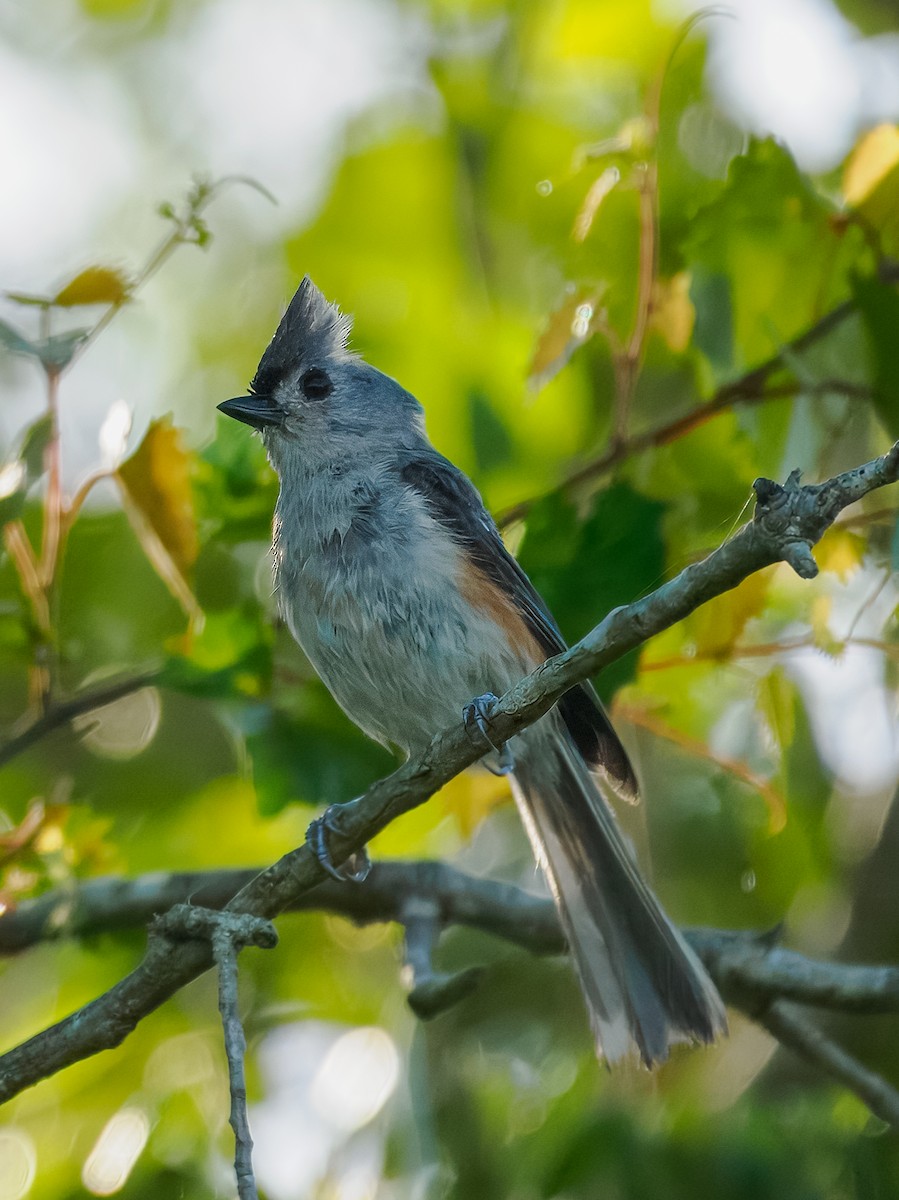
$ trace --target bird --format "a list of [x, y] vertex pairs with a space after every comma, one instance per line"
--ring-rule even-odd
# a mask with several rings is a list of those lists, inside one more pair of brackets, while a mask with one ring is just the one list
[[[509, 777], [528, 837], [549, 884], [587, 1006], [596, 1052], [610, 1062], [637, 1055], [647, 1067], [665, 1060], [674, 1042], [710, 1043], [727, 1029], [723, 1005], [710, 977], [645, 880], [606, 796], [610, 792], [632, 801], [639, 790], [633, 767], [591, 684], [582, 683], [568, 691], [551, 711], [504, 746], [492, 746], [488, 721], [495, 698], [567, 646], [547, 606], [505, 545], [477, 490], [464, 473], [434, 448], [426, 435], [423, 408], [414, 395], [348, 348], [352, 322], [305, 276], [262, 356], [247, 394], [220, 403], [218, 409], [258, 431], [281, 486], [273, 517], [273, 577], [280, 615], [345, 714], [371, 738], [410, 757], [424, 750], [435, 734], [463, 720], [472, 738], [482, 737], [484, 765]], [[309, 837], [326, 871], [345, 877], [329, 860], [326, 817]]]

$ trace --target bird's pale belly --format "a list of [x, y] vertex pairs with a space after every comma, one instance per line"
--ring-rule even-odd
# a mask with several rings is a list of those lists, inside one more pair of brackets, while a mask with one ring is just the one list
[[340, 578], [330, 575], [326, 588], [317, 584], [320, 574], [308, 566], [280, 594], [282, 612], [292, 632], [326, 685], [349, 717], [373, 738], [411, 753], [427, 744], [435, 733], [460, 720], [462, 708], [475, 697], [489, 691], [501, 694], [527, 671], [528, 664], [490, 617], [477, 611], [460, 595], [449, 563], [439, 563], [429, 577], [347, 572]]

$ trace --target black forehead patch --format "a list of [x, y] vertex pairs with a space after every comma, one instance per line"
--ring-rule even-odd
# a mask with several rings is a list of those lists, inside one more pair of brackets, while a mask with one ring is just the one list
[[337, 358], [347, 358], [347, 341], [351, 328], [351, 318], [342, 314], [336, 304], [329, 303], [307, 275], [302, 281], [261, 359], [249, 390], [258, 394], [272, 394], [284, 378], [304, 365], [321, 365]]

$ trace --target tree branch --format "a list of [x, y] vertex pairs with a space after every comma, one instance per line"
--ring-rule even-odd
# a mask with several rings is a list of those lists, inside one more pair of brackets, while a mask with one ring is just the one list
[[[566, 947], [551, 902], [506, 883], [476, 879], [438, 861], [375, 863], [364, 885], [340, 884], [327, 879], [309, 891], [294, 896], [283, 911], [330, 911], [360, 923], [409, 921], [404, 905], [410, 897], [424, 898], [436, 905], [439, 925], [459, 924], [482, 930], [537, 953], [562, 953]], [[91, 879], [71, 889], [60, 889], [27, 901], [0, 917], [0, 955], [13, 955], [45, 941], [122, 931], [146, 926], [154, 916], [182, 903], [222, 910], [236, 894], [262, 872], [255, 868], [227, 868], [208, 871], [151, 873], [132, 880], [116, 877]]]
[[[552, 901], [510, 884], [473, 877], [440, 861], [376, 861], [364, 886], [327, 880], [291, 899], [284, 912], [326, 911], [349, 918], [357, 924], [396, 922], [409, 926], [423, 914], [409, 909], [410, 901], [422, 902], [440, 929], [460, 925], [489, 933], [538, 955], [565, 953], [564, 939]], [[0, 918], [0, 955], [14, 955], [45, 941], [81, 937], [145, 927], [157, 915], [183, 903], [206, 909], [223, 909], [236, 894], [262, 872], [255, 868], [225, 868], [192, 872], [154, 872], [131, 880], [119, 877], [92, 879], [70, 890], [58, 890], [26, 902]], [[698, 928], [687, 931], [687, 937], [721, 988], [733, 998], [742, 988], [744, 1008], [752, 1005], [745, 997], [749, 992], [857, 1015], [899, 1012], [899, 967], [819, 962], [781, 946], [774, 934]]]
[[[576, 646], [543, 664], [503, 696], [491, 714], [491, 736], [498, 745], [514, 736], [547, 712], [568, 689], [685, 616], [706, 601], [736, 586], [747, 576], [778, 561], [787, 561], [803, 577], [811, 577], [817, 569], [810, 551], [842, 509], [870, 491], [899, 479], [899, 442], [886, 455], [819, 485], [800, 487], [795, 472], [784, 488], [767, 480], [756, 480], [757, 507], [752, 521], [701, 563], [692, 564], [649, 596], [612, 612]], [[162, 948], [162, 939], [153, 939], [141, 964], [108, 992], [0, 1058], [0, 1102], [74, 1062], [119, 1044], [142, 1018], [213, 963], [209, 946], [194, 941]], [[396, 817], [418, 805], [481, 756], [460, 723], [436, 736], [424, 753], [374, 785], [360, 798], [334, 809], [337, 832], [330, 840], [333, 861], [338, 864], [360, 848]], [[322, 869], [312, 852], [304, 845], [284, 857], [241, 889], [228, 905], [228, 910], [272, 918], [321, 881]]]
[[[376, 862], [364, 886], [327, 881], [292, 900], [290, 911], [329, 911], [363, 924], [397, 921], [405, 926], [410, 1007], [422, 1018], [430, 1018], [468, 995], [479, 983], [484, 969], [474, 966], [449, 977], [433, 970], [432, 955], [441, 932], [455, 924], [493, 934], [536, 954], [564, 954], [566, 947], [554, 904], [513, 885], [475, 878], [439, 862]], [[685, 933], [727, 1001], [765, 1027], [785, 1045], [808, 1058], [857, 1094], [878, 1115], [899, 1128], [899, 1093], [828, 1038], [787, 1001], [852, 1014], [899, 1013], [899, 967], [818, 962], [779, 945], [774, 936], [747, 931], [692, 929]], [[204, 907], [185, 910], [199, 919], [208, 907], [221, 908], [258, 873], [252, 869], [224, 869], [212, 871], [148, 875], [134, 880], [97, 878], [70, 892], [56, 892], [26, 903], [0, 920], [0, 953], [12, 953], [49, 938], [86, 935], [144, 926], [158, 913], [188, 901]]]
[[[848, 299], [823, 316], [766, 360], [737, 379], [718, 388], [710, 399], [669, 422], [625, 439], [616, 436], [605, 452], [578, 468], [558, 485], [563, 488], [573, 487], [601, 476], [623, 461], [648, 449], [668, 444], [731, 408], [735, 403], [756, 404], [797, 395], [834, 393], [865, 399], [871, 398], [871, 388], [841, 379], [824, 379], [811, 384], [797, 380], [777, 387], [766, 388], [767, 381], [776, 371], [787, 368], [794, 359], [822, 340], [858, 310], [856, 300]], [[530, 498], [508, 508], [498, 516], [497, 521], [501, 528], [524, 518], [538, 499]], [[899, 284], [899, 263], [886, 261], [880, 265], [877, 277], [884, 284]]]
[[[768, 374], [781, 364], [779, 358], [773, 358], [765, 364], [730, 384], [722, 386], [709, 400], [690, 409], [681, 416], [623, 440], [613, 440], [604, 452], [572, 471], [559, 485], [563, 489], [568, 489], [601, 477], [623, 462], [648, 450], [670, 444], [727, 411], [736, 403], [748, 406], [805, 395], [837, 394], [870, 401], [873, 392], [869, 386], [835, 378], [824, 379], [813, 383], [792, 382], [765, 388]], [[496, 517], [501, 529], [526, 517], [541, 497], [531, 497], [507, 508]]]

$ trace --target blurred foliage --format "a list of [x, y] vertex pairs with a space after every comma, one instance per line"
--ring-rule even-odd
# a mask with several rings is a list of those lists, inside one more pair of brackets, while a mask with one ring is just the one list
[[[747, 138], [717, 107], [705, 84], [703, 26], [680, 32], [649, 4], [405, 1], [430, 30], [431, 110], [365, 111], [354, 120], [318, 212], [265, 249], [279, 283], [235, 310], [228, 294], [178, 296], [191, 347], [182, 382], [215, 370], [206, 407], [242, 391], [292, 289], [305, 272], [355, 316], [354, 346], [423, 399], [434, 443], [472, 475], [526, 567], [571, 640], [721, 541], [743, 520], [753, 478], [800, 468], [817, 478], [879, 453], [899, 429], [898, 130], [888, 125], [863, 136], [840, 175], [810, 180], [774, 140]], [[277, 485], [257, 439], [223, 417], [203, 445], [171, 422], [167, 397], [129, 455], [129, 414], [110, 411], [93, 475], [57, 505], [59, 413], [82, 349], [100, 335], [176, 248], [194, 244], [216, 255], [216, 186], [199, 181], [185, 203], [159, 206], [168, 232], [143, 266], [90, 265], [45, 294], [15, 294], [20, 322], [0, 324], [0, 344], [46, 378], [49, 411], [6, 448], [0, 475], [0, 716], [9, 739], [43, 706], [139, 672], [138, 691], [91, 710], [4, 764], [0, 838], [3, 906], [99, 874], [268, 863], [301, 840], [312, 806], [348, 799], [391, 769], [392, 759], [350, 726], [276, 619], [266, 555]], [[566, 963], [540, 960], [460, 929], [443, 938], [442, 969], [488, 963], [484, 984], [458, 1008], [419, 1027], [403, 1005], [398, 934], [315, 915], [284, 919], [279, 950], [241, 959], [260, 1181], [271, 1197], [693, 1197], [875, 1200], [896, 1195], [897, 1145], [850, 1095], [771, 1059], [771, 1040], [737, 1018], [730, 1040], [711, 1051], [678, 1053], [657, 1075], [597, 1069], [576, 987]], [[753, 578], [612, 667], [597, 682], [637, 760], [647, 803], [623, 816], [670, 910], [680, 921], [764, 928], [786, 920], [790, 942], [814, 955], [836, 951], [883, 817], [891, 764], [872, 782], [869, 758], [890, 753], [853, 720], [852, 664], [867, 663], [866, 701], [889, 729], [896, 681], [895, 496], [878, 493], [826, 538], [811, 585], [778, 567]], [[106, 1194], [159, 1198], [229, 1195], [226, 1085], [212, 982], [190, 986], [116, 1049], [29, 1090], [0, 1115], [0, 1197]], [[380, 835], [375, 854], [449, 858], [466, 868], [535, 886], [532, 861], [500, 780], [471, 774]], [[3, 965], [3, 1044], [11, 1047], [112, 984], [140, 958], [142, 935], [43, 946]], [[176, 5], [83, 0], [78, 21], [87, 35], [177, 39]], [[374, 1069], [337, 1080], [331, 1055], [349, 1026], [386, 1029], [399, 1057], [399, 1081]], [[321, 1098], [354, 1094], [382, 1085], [384, 1109], [352, 1124]], [[899, 943], [899, 904], [893, 894], [864, 953], [886, 957]], [[887, 1077], [899, 1078], [896, 1024], [868, 1052]], [[826, 694], [851, 685], [841, 721], [826, 718]], [[884, 10], [856, 3], [852, 16], [880, 29]], [[836, 310], [817, 339], [790, 345]], [[743, 375], [779, 355], [764, 379]]]

